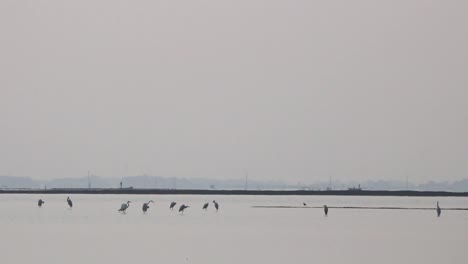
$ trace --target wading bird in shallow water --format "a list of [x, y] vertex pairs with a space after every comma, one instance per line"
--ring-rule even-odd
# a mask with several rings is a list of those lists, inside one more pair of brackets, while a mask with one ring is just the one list
[[67, 202], [70, 208], [74, 207], [73, 206], [73, 204], [70, 198], [68, 196], [67, 198]]
[[127, 203], [125, 203], [121, 204], [121, 207], [118, 211], [125, 213], [127, 212], [125, 211], [129, 208], [131, 201], [127, 201]]
[[216, 211], [218, 211], [219, 207], [219, 205], [214, 199], [213, 201]]
[[202, 209], [207, 210], [207, 209], [209, 205], [209, 203], [206, 203], [204, 204]]
[[441, 211], [441, 208], [439, 207], [439, 203], [437, 200], [437, 206], [436, 210], [437, 214], [437, 217], [440, 217], [442, 209]]
[[41, 199], [39, 199], [38, 202], [38, 207], [42, 207], [42, 206], [45, 202]]
[[324, 204], [324, 210], [325, 216], [328, 216], [328, 209], [329, 209], [326, 204], [325, 206]]
[[174, 202], [171, 202], [170, 207], [171, 210], [173, 210], [174, 206], [178, 203]]
[[149, 208], [149, 203], [153, 203], [155, 202], [151, 200], [148, 202], [143, 204], [142, 209], [145, 214]]
[[180, 206], [179, 211], [179, 213], [180, 211], [182, 215], [184, 211], [186, 208], [189, 208], [189, 206], [187, 206], [184, 204]]

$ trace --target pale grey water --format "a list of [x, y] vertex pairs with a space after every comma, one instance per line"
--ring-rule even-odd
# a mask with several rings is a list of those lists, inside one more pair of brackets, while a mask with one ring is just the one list
[[[252, 208], [253, 205], [282, 205], [301, 206], [304, 201], [311, 206], [378, 206], [433, 207], [438, 199], [443, 207], [468, 207], [468, 198], [355, 197], [305, 196], [249, 196], [127, 195], [70, 195], [75, 205], [72, 210], [67, 209], [66, 195], [0, 195], [0, 246], [2, 263], [68, 263], [272, 263], [461, 263], [467, 259], [468, 231], [468, 211], [442, 211], [442, 217], [437, 218], [435, 211], [330, 209], [329, 217], [324, 217], [321, 209], [284, 209]], [[172, 200], [192, 206], [183, 215], [168, 209], [169, 204]], [[201, 210], [202, 204], [214, 199], [220, 203], [220, 211], [216, 213], [211, 203], [208, 212]], [[121, 203], [129, 200], [133, 202], [125, 216], [117, 212]], [[142, 203], [151, 199], [155, 201], [145, 216], [141, 210]], [[46, 200], [42, 209], [37, 207], [37, 198]]]

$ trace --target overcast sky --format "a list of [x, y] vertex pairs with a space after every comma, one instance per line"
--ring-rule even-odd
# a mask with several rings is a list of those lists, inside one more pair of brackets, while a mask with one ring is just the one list
[[332, 178], [338, 180], [382, 179], [419, 181], [434, 180], [454, 180], [468, 177], [468, 1], [393, 0], [389, 1], [233, 0], [122, 1], [118, 0], [42, 1], [2, 0], [0, 7], [0, 175], [30, 176], [37, 179], [85, 176], [89, 170], [98, 176], [117, 177], [139, 174], [185, 177], [242, 178], [246, 168], [251, 178], [258, 180], [280, 180], [305, 183]]

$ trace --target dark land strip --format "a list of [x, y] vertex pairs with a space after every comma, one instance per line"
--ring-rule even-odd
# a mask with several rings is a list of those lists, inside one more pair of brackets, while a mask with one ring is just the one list
[[306, 190], [225, 190], [181, 189], [154, 189], [118, 188], [52, 188], [50, 189], [0, 189], [0, 193], [7, 194], [137, 194], [174, 195], [287, 195], [310, 196], [326, 195], [333, 196], [399, 196], [422, 197], [468, 197], [468, 192], [454, 192], [432, 191], [409, 191], [361, 190], [332, 190], [328, 191]]
[[[333, 209], [360, 209], [381, 210], [434, 210], [437, 208], [433, 208], [411, 207], [379, 207], [359, 206], [328, 206], [328, 208]], [[323, 209], [323, 206], [268, 206], [263, 206], [259, 205], [261, 206], [251, 206], [254, 208], [259, 208], [280, 209]], [[468, 211], [468, 208], [440, 208], [443, 210]]]

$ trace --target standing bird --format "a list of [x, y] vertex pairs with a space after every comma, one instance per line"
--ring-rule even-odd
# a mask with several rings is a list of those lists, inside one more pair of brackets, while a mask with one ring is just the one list
[[148, 202], [143, 204], [142, 209], [144, 213], [146, 213], [149, 207], [149, 203], [153, 203], [155, 202], [151, 200]]
[[219, 205], [214, 199], [213, 201], [216, 211], [218, 211], [219, 207]]
[[308, 205], [304, 202], [303, 201], [303, 206], [307, 206]]
[[207, 209], [209, 205], [209, 203], [205, 203], [203, 206], [203, 209], [206, 210], [207, 210]]
[[171, 202], [170, 207], [171, 210], [173, 210], [174, 206], [178, 203], [174, 202]]
[[325, 216], [328, 216], [328, 209], [327, 205], [324, 205], [324, 210]]
[[38, 207], [42, 207], [42, 206], [45, 202], [41, 199], [39, 199], [38, 202]]
[[129, 207], [131, 202], [130, 201], [126, 201], [128, 202], [126, 203], [121, 204], [121, 207], [118, 211], [125, 213], [126, 213], [126, 211]]
[[437, 214], [437, 217], [440, 217], [442, 209], [441, 211], [441, 208], [439, 207], [439, 203], [437, 200], [437, 206], [436, 210]]
[[189, 208], [189, 206], [187, 206], [184, 204], [180, 206], [179, 211], [180, 212], [183, 214], [184, 210], [187, 208]]
[[67, 198], [67, 202], [70, 208], [70, 210], [73, 206], [72, 200], [68, 197]]

